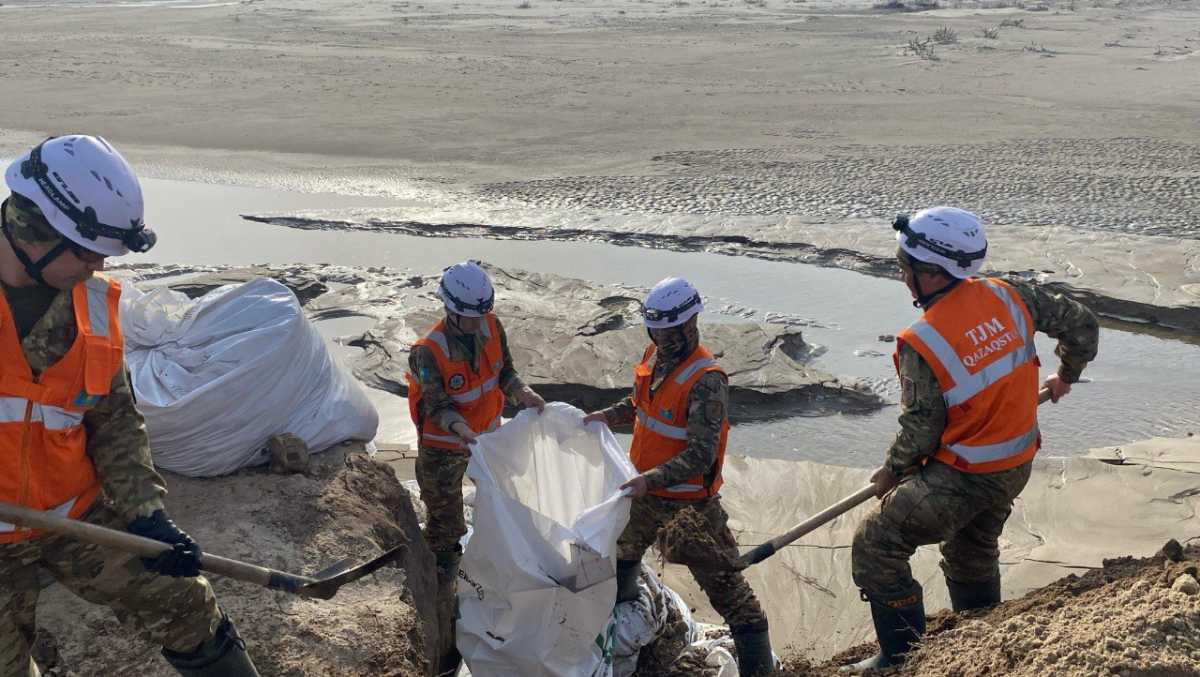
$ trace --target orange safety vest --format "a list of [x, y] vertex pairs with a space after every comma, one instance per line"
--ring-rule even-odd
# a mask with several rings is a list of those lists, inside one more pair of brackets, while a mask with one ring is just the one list
[[[99, 495], [101, 486], [87, 451], [87, 436], [83, 423], [84, 413], [109, 393], [112, 380], [123, 364], [123, 346], [119, 320], [120, 283], [97, 275], [71, 289], [78, 336], [65, 355], [35, 378], [22, 348], [8, 301], [0, 293], [0, 501], [52, 512], [74, 519], [83, 515]], [[12, 543], [32, 538], [39, 533], [0, 521], [0, 543]]]
[[[469, 361], [454, 361], [449, 358], [450, 350], [444, 328], [444, 320], [438, 322], [428, 334], [413, 345], [428, 347], [437, 361], [444, 389], [473, 432], [480, 434], [499, 428], [505, 398], [499, 386], [499, 376], [503, 366], [502, 348], [494, 314], [488, 313], [482, 328], [485, 340], [482, 353], [479, 357], [479, 372], [475, 374]], [[461, 438], [430, 420], [422, 420], [420, 403], [421, 386], [411, 373], [407, 375], [410, 414], [420, 433], [420, 443], [427, 446], [453, 450], [463, 450]]]
[[[630, 452], [631, 460], [638, 472], [645, 472], [665, 463], [686, 449], [688, 436], [687, 424], [689, 395], [694, 384], [707, 372], [725, 373], [708, 350], [700, 346], [668, 375], [654, 393], [650, 392], [653, 370], [651, 360], [655, 353], [655, 345], [646, 348], [642, 362], [635, 367], [635, 393], [634, 402], [637, 413]], [[714, 496], [722, 485], [721, 470], [723, 466], [729, 425], [727, 415], [722, 425], [717, 457], [712, 471], [711, 484], [705, 475], [698, 475], [676, 485], [649, 491], [652, 495], [675, 499], [699, 499]]]
[[1040, 363], [1036, 355], [1033, 321], [1027, 309], [1011, 286], [997, 279], [966, 279], [927, 310], [922, 317], [897, 336], [896, 364], [899, 369], [899, 346], [904, 343], [916, 349], [935, 373], [947, 407], [947, 423], [934, 458], [968, 473], [992, 473], [1016, 467], [1033, 458], [1041, 444], [1037, 415], [1037, 395]]

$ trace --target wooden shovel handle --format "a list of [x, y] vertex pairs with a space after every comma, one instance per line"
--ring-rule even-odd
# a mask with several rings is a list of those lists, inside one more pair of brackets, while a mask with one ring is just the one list
[[[124, 551], [141, 557], [155, 557], [171, 549], [170, 545], [159, 541], [42, 511], [0, 502], [0, 520], [34, 529], [49, 531], [80, 541]], [[265, 587], [293, 592], [314, 580], [202, 552], [200, 566], [203, 570]]]

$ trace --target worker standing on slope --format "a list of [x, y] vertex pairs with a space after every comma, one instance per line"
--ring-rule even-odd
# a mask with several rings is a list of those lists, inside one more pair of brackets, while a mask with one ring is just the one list
[[737, 648], [739, 673], [745, 677], [768, 674], [775, 669], [766, 616], [743, 574], [728, 567], [739, 554], [718, 494], [729, 426], [727, 376], [709, 351], [700, 344], [697, 320], [702, 308], [701, 296], [691, 284], [680, 278], [667, 278], [651, 289], [642, 311], [651, 342], [636, 370], [633, 394], [612, 407], [587, 415], [584, 422], [601, 421], [611, 426], [634, 424], [630, 456], [640, 475], [624, 485], [634, 497], [627, 526], [618, 541], [617, 603], [637, 599], [641, 558], [666, 524], [682, 510], [693, 508], [707, 526], [708, 535], [723, 549], [713, 553], [713, 566], [692, 566], [690, 571], [729, 626]]
[[144, 419], [135, 408], [125, 368], [119, 317], [120, 284], [100, 275], [107, 257], [146, 251], [155, 243], [155, 233], [143, 227], [143, 200], [139, 182], [126, 161], [101, 137], [73, 135], [49, 139], [14, 162], [4, 174], [11, 195], [0, 206], [0, 279], [3, 283], [0, 315], [0, 501], [41, 510], [168, 543], [174, 548], [152, 560], [0, 522], [0, 677], [30, 677], [40, 673], [31, 657], [37, 599], [46, 573], [83, 599], [111, 607], [122, 624], [161, 648], [165, 659], [187, 677], [255, 677], [257, 673], [230, 619], [220, 611], [210, 584], [199, 574], [200, 547], [165, 515], [165, 484], [153, 467]]
[[499, 428], [506, 395], [521, 406], [544, 410], [545, 400], [521, 381], [513, 364], [504, 328], [493, 313], [494, 289], [486, 271], [477, 262], [468, 261], [445, 268], [438, 290], [446, 315], [425, 336], [414, 344], [409, 357], [408, 394], [410, 413], [420, 436], [415, 470], [421, 496], [428, 512], [424, 536], [436, 558], [439, 584], [438, 603], [440, 622], [446, 642], [441, 648], [442, 664], [438, 674], [457, 667], [459, 658], [454, 647], [454, 585], [462, 552], [459, 541], [467, 532], [464, 515], [462, 481], [470, 456], [468, 448], [477, 435]]
[[1097, 352], [1099, 329], [1095, 316], [1081, 304], [1023, 281], [976, 277], [987, 251], [984, 227], [976, 214], [952, 207], [936, 207], [896, 219], [899, 267], [922, 317], [897, 336], [896, 364], [901, 385], [900, 430], [882, 466], [871, 476], [882, 505], [858, 527], [852, 546], [853, 579], [870, 607], [881, 652], [877, 656], [842, 669], [850, 673], [897, 665], [926, 629], [922, 588], [912, 577], [909, 559], [920, 545], [941, 543], [942, 567], [955, 612], [998, 605], [1001, 595], [998, 541], [1015, 500], [1030, 478], [1032, 460], [1041, 444], [1037, 415], [1040, 365], [1034, 343], [1035, 330], [1058, 339], [1059, 368], [1044, 383], [1055, 403], [1065, 395]]

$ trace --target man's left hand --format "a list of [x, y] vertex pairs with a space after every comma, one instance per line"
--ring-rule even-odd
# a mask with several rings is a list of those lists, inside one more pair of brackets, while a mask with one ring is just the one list
[[537, 410], [539, 414], [543, 412], [546, 404], [545, 400], [531, 388], [529, 386], [525, 386], [517, 393], [516, 398], [521, 405], [526, 408], [533, 408]]
[[639, 475], [620, 486], [621, 490], [628, 490], [630, 496], [635, 498], [645, 496], [649, 491], [648, 483], [644, 475]]
[[1045, 379], [1044, 386], [1050, 393], [1050, 398], [1052, 403], [1057, 403], [1060, 399], [1071, 391], [1071, 384], [1063, 380], [1056, 373]]

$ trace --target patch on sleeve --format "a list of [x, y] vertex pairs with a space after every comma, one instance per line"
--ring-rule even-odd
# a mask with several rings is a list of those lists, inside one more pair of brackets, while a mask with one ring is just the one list
[[901, 390], [901, 404], [905, 407], [909, 407], [915, 402], [915, 385], [912, 379], [904, 376], [900, 376]]
[[704, 409], [704, 416], [706, 421], [710, 423], [719, 423], [723, 421], [725, 417], [725, 407], [722, 401], [716, 399], [705, 402]]

